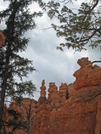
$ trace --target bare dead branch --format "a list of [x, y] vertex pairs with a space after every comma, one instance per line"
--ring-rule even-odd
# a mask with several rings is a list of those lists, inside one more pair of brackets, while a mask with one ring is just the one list
[[101, 62], [101, 61], [95, 61], [91, 62], [92, 64], [97, 62]]

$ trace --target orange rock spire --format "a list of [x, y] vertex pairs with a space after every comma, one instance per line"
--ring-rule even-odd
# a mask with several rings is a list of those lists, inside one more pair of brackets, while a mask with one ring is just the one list
[[65, 83], [63, 84], [62, 82], [61, 85], [59, 88], [59, 94], [61, 98], [61, 101], [65, 101], [66, 99], [67, 86], [67, 84]]
[[45, 89], [46, 91], [45, 80], [42, 81], [42, 86], [40, 88], [41, 90], [40, 95], [41, 93], [41, 97], [46, 97], [46, 93]]

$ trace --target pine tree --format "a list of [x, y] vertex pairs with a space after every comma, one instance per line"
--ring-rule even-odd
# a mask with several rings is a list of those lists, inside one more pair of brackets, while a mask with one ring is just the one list
[[[24, 94], [33, 95], [33, 91], [35, 91], [35, 85], [30, 81], [23, 81], [23, 77], [27, 77], [29, 72], [35, 71], [35, 69], [32, 64], [32, 61], [22, 57], [17, 53], [20, 52], [25, 51], [25, 50], [27, 47], [29, 40], [29, 39], [24, 36], [24, 34], [26, 31], [34, 29], [36, 25], [33, 19], [36, 16], [40, 16], [43, 14], [39, 12], [39, 13], [33, 12], [35, 13], [30, 13], [30, 11], [28, 8], [29, 5], [32, 4], [32, 1], [34, 2], [38, 2], [41, 6], [42, 2], [40, 0], [3, 0], [5, 1], [9, 1], [9, 5], [6, 9], [1, 12], [0, 13], [0, 18], [5, 20], [6, 27], [3, 31], [3, 33], [5, 37], [5, 42], [0, 48], [0, 84], [1, 82], [0, 89], [0, 134], [1, 132], [3, 123], [2, 116], [3, 118], [4, 105], [6, 96], [7, 97], [11, 98], [12, 100], [14, 99], [18, 101], [22, 99]], [[20, 78], [20, 82], [17, 82], [15, 78], [15, 76], [17, 76]]]
[[87, 49], [88, 46], [92, 48], [98, 47], [96, 48], [101, 49], [101, 1], [99, 0], [92, 0], [84, 1], [79, 8], [76, 9], [76, 6], [74, 10], [73, 11], [72, 7], [69, 7], [69, 2], [72, 2], [74, 5], [74, 0], [64, 0], [59, 2], [56, 0], [57, 1], [49, 0], [51, 1], [47, 3], [44, 9], [47, 10], [48, 14], [48, 15], [51, 19], [54, 17], [56, 17], [60, 22], [60, 24], [52, 24], [52, 26], [56, 32], [57, 36], [60, 37], [64, 37], [65, 41], [65, 43], [61, 43], [59, 47], [56, 48], [59, 49], [63, 50], [63, 47], [67, 47], [68, 48], [72, 47], [73, 49], [81, 51], [81, 50], [86, 49]]

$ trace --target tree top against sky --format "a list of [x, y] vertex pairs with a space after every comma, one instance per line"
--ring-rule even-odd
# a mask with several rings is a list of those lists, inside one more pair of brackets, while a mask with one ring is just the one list
[[54, 17], [57, 18], [59, 20], [60, 24], [54, 24], [53, 22], [52, 26], [56, 32], [57, 36], [60, 37], [64, 37], [65, 41], [65, 43], [61, 43], [59, 47], [56, 48], [63, 50], [63, 47], [67, 47], [68, 48], [72, 47], [73, 49], [78, 50], [80, 51], [84, 49], [86, 50], [88, 46], [94, 48], [96, 48], [101, 49], [101, 8], [100, 4], [101, 2], [100, 0], [96, 0], [84, 1], [82, 2], [80, 7], [75, 10], [71, 7], [69, 5], [70, 3], [74, 4], [73, 1], [74, 0], [65, 0], [61, 1], [51, 1], [46, 4], [44, 9], [47, 11], [48, 11], [48, 15], [52, 20]]

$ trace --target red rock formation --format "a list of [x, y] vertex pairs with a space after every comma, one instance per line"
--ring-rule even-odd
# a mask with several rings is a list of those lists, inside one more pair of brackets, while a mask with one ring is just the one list
[[37, 118], [36, 116], [35, 124], [33, 126], [31, 131], [33, 131], [30, 133], [37, 134], [45, 134], [47, 131], [48, 127], [50, 127], [50, 119], [52, 107], [51, 106], [47, 100], [46, 97], [40, 97], [38, 101], [38, 107], [36, 111]]
[[[5, 39], [4, 35], [0, 29], [0, 46], [3, 45], [4, 41], [5, 43]], [[1, 24], [1, 19], [0, 22]]]
[[[99, 92], [101, 92], [101, 87], [99, 86], [92, 86], [87, 88], [85, 87], [78, 90], [76, 94], [69, 99], [64, 102], [60, 107], [56, 115], [56, 125], [60, 126], [57, 129], [57, 134], [75, 134], [91, 134], [95, 133], [96, 122], [96, 118], [97, 112], [98, 107]], [[98, 97], [95, 96], [97, 96], [98, 94]], [[97, 134], [99, 134], [98, 132]]]
[[3, 43], [5, 42], [5, 40], [4, 36], [1, 30], [0, 31], [0, 46], [4, 44]]
[[[48, 88], [49, 93], [48, 98], [45, 97], [45, 93], [40, 92], [42, 93], [38, 101], [34, 107], [36, 107], [35, 115], [36, 114], [35, 120], [35, 124], [32, 126], [30, 134], [100, 134], [101, 128], [101, 68], [96, 65], [92, 66], [91, 62], [87, 60], [89, 59], [87, 58], [83, 58], [79, 60], [78, 59], [78, 63], [81, 67], [79, 70], [74, 73], [75, 78], [76, 76], [76, 80], [74, 83], [67, 86], [67, 84], [61, 84], [61, 85], [58, 92], [56, 85], [54, 84], [56, 83], [50, 83], [49, 86], [49, 90]], [[66, 99], [67, 91], [69, 92], [69, 99]], [[45, 83], [43, 85], [42, 83], [41, 91], [43, 88]]]
[[48, 92], [49, 92], [48, 97], [48, 101], [52, 101], [50, 100], [54, 98], [59, 99], [59, 91], [58, 93], [57, 88], [55, 84], [56, 83], [49, 83], [49, 87]]
[[73, 89], [75, 88], [74, 87], [73, 83], [72, 83], [68, 85], [68, 88], [69, 98], [74, 95], [74, 93], [77, 91]]
[[98, 104], [96, 117], [96, 121], [95, 134], [100, 134], [101, 132], [101, 94], [98, 99]]
[[88, 60], [88, 57], [84, 58], [86, 57], [80, 59], [76, 62], [82, 67], [85, 67], [87, 65], [92, 65], [91, 61]]
[[45, 92], [46, 89], [45, 84], [45, 80], [42, 81], [42, 86], [40, 87], [41, 91], [40, 94], [41, 92], [41, 96], [45, 97], [46, 95], [46, 90]]
[[[38, 123], [36, 119], [35, 123], [36, 122], [32, 127], [31, 133], [29, 134], [40, 134], [38, 133], [45, 134], [95, 134], [100, 134], [101, 126], [101, 79], [101, 67], [95, 66], [97, 65], [93, 66], [92, 65], [90, 61], [88, 61], [88, 58], [83, 58], [79, 60], [78, 59], [78, 63], [81, 67], [79, 70], [74, 73], [75, 78], [76, 76], [76, 80], [74, 83], [74, 87], [73, 84], [69, 85], [68, 86], [68, 90], [70, 98], [66, 100], [66, 97], [62, 102], [58, 99], [57, 99], [60, 103], [61, 104], [57, 107], [55, 106], [54, 108], [50, 103], [51, 97], [53, 92], [52, 87], [53, 86], [50, 86], [49, 91], [49, 96], [48, 100], [46, 99], [38, 106], [41, 107], [41, 108], [37, 114], [36, 114], [38, 117]], [[60, 88], [60, 91], [57, 91], [57, 93], [58, 97], [55, 97], [55, 94], [54, 97], [52, 99], [55, 98], [61, 98], [61, 95], [59, 93], [63, 88], [63, 84]], [[64, 91], [64, 96], [66, 95]], [[74, 88], [76, 89], [74, 92]]]
[[65, 83], [63, 84], [62, 82], [61, 85], [59, 88], [59, 93], [61, 102], [64, 102], [66, 99], [66, 94], [68, 87], [67, 89], [67, 84]]
[[[78, 62], [81, 67], [80, 69], [76, 71], [73, 75], [74, 75], [75, 78], [76, 76], [76, 81], [74, 83], [74, 89], [77, 90], [83, 87], [97, 86], [97, 85], [101, 84], [101, 67], [100, 67], [96, 65], [92, 66], [90, 61], [88, 61], [88, 58], [82, 58], [78, 60]], [[86, 64], [85, 62], [86, 60]]]

